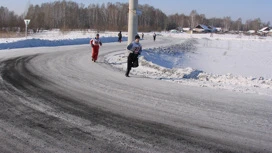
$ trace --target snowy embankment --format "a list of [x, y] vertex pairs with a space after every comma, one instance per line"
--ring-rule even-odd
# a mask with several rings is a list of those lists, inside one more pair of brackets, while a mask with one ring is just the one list
[[[88, 44], [91, 38], [95, 38], [96, 32], [90, 31], [84, 31], [80, 32], [78, 31], [66, 32], [62, 32], [58, 30], [53, 30], [55, 31], [47, 31], [35, 34], [30, 34], [26, 39], [25, 37], [21, 38], [0, 38], [0, 50], [7, 49], [23, 48], [36, 47], [49, 47], [60, 46], [73, 45], [77, 45]], [[116, 33], [108, 33], [104, 35], [102, 32], [100, 39], [104, 42], [116, 42], [117, 40]], [[127, 41], [127, 37], [123, 37], [123, 41]]]
[[[264, 95], [271, 95], [272, 91], [272, 74], [270, 70], [272, 69], [272, 44], [267, 42], [272, 42], [272, 38], [260, 39], [257, 37], [250, 37], [238, 38], [231, 35], [216, 35], [212, 38], [208, 35], [202, 34], [198, 35], [178, 34], [172, 34], [171, 36], [180, 39], [184, 39], [183, 43], [167, 47], [151, 48], [145, 49], [140, 58], [140, 67], [132, 70], [131, 74], [139, 75], [150, 78], [165, 80], [186, 85], [205, 87], [230, 90], [237, 92], [248, 93], [254, 93]], [[108, 63], [117, 63], [113, 65], [125, 71], [126, 67], [126, 55], [118, 53], [107, 56]]]
[[[137, 69], [132, 69], [131, 73], [133, 74], [155, 79], [165, 80], [186, 85], [194, 86], [207, 87], [217, 89], [223, 89], [246, 93], [253, 93], [267, 95], [271, 96], [272, 90], [272, 39], [271, 37], [261, 38], [254, 36], [245, 36], [239, 37], [236, 35], [218, 35], [214, 34], [211, 38], [209, 34], [170, 34], [166, 33], [157, 37], [158, 41], [162, 37], [171, 37], [182, 41], [178, 44], [174, 43], [168, 47], [149, 48], [146, 45], [140, 58], [140, 65]], [[63, 33], [59, 31], [48, 31], [38, 34], [32, 35], [27, 38], [18, 38], [0, 39], [0, 50], [7, 49], [33, 47], [52, 46], [75, 45], [88, 44], [90, 39], [95, 36], [96, 32], [75, 32]], [[115, 67], [123, 71], [126, 71], [126, 51], [122, 51], [109, 54], [105, 57], [105, 62], [110, 63]], [[100, 34], [103, 43], [117, 42], [117, 32], [105, 32]], [[151, 39], [150, 34], [146, 32], [145, 39]], [[123, 34], [124, 38], [123, 41], [127, 41], [126, 34]]]

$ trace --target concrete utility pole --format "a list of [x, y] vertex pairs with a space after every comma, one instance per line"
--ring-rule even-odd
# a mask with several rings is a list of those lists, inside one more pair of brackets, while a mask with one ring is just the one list
[[129, 11], [128, 28], [128, 44], [132, 42], [133, 41], [135, 36], [138, 32], [138, 15], [137, 11], [138, 7], [138, 0], [129, 0]]

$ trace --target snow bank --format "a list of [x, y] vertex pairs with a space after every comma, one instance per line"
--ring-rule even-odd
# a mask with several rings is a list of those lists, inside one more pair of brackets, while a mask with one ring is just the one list
[[[183, 43], [167, 47], [152, 48], [146, 49], [142, 52], [142, 56], [139, 58], [140, 64], [140, 68], [132, 69], [131, 73], [133, 74], [155, 79], [163, 80], [187, 85], [219, 89], [230, 90], [237, 92], [250, 93], [254, 93], [264, 95], [271, 95], [272, 91], [272, 74], [270, 71], [272, 68], [272, 44], [267, 44], [267, 41], [261, 40], [251, 40], [231, 39], [227, 38], [221, 39], [210, 39], [207, 37], [198, 37], [194, 38], [186, 34], [182, 37], [187, 37]], [[106, 58], [107, 61], [111, 63], [115, 63], [114, 66], [124, 71], [126, 70], [126, 54], [114, 53]]]
[[[62, 32], [58, 30], [53, 30], [55, 31], [47, 31], [30, 35], [26, 38], [1, 38], [0, 41], [0, 50], [7, 49], [21, 48], [38, 47], [52, 47], [57, 46], [76, 45], [89, 44], [90, 39], [95, 37], [96, 33], [95, 32], [81, 31]], [[102, 33], [100, 38], [104, 43], [117, 42], [117, 33], [108, 33], [103, 36], [101, 36], [105, 34]], [[123, 41], [127, 41], [127, 37], [123, 37]]]

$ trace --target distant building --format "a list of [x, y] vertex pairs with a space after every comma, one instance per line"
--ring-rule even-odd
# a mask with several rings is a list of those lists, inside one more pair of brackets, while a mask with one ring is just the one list
[[173, 29], [169, 31], [171, 32], [169, 33], [179, 33], [181, 32], [175, 29]]
[[190, 28], [188, 27], [184, 28], [181, 29], [185, 32], [191, 31], [190, 30]]
[[204, 33], [208, 33], [212, 32], [213, 33], [218, 32], [223, 30], [219, 27], [209, 26], [207, 26], [203, 24], [200, 24], [196, 26], [193, 30], [195, 32]]
[[220, 27], [216, 27], [217, 32], [222, 32], [222, 28]]
[[266, 27], [263, 28], [258, 31], [258, 34], [265, 35], [269, 33], [271, 29], [272, 28]]
[[210, 32], [216, 33], [214, 32], [218, 32], [217, 28], [213, 26], [208, 26], [208, 28], [212, 31]]
[[255, 34], [255, 30], [248, 30], [247, 33], [250, 34]]

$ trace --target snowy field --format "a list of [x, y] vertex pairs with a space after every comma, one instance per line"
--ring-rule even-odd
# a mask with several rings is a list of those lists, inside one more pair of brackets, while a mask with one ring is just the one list
[[[214, 34], [212, 38], [209, 34], [190, 34], [182, 33], [178, 34], [160, 33], [157, 37], [157, 41], [164, 36], [173, 39], [172, 46], [157, 47], [151, 44], [143, 46], [143, 52], [140, 58], [140, 65], [137, 69], [132, 69], [131, 74], [139, 76], [167, 81], [174, 83], [178, 83], [182, 85], [197, 86], [205, 88], [211, 88], [223, 90], [228, 90], [245, 93], [272, 96], [272, 37], [225, 35]], [[0, 50], [10, 50], [18, 48], [57, 46], [76, 45], [81, 45], [88, 44], [90, 39], [94, 37], [96, 33], [88, 31], [62, 32], [57, 30], [53, 31], [46, 31], [41, 33], [29, 35], [27, 38], [0, 38]], [[122, 71], [126, 71], [126, 58], [127, 54], [124, 47], [124, 51], [119, 51], [107, 55], [104, 62], [109, 63], [114, 67]], [[117, 32], [101, 32], [100, 37], [104, 43], [112, 43], [117, 41]], [[147, 39], [152, 39], [152, 33], [145, 33], [145, 38], [140, 42], [144, 42]], [[123, 33], [124, 38], [123, 41], [127, 41], [127, 34]], [[104, 52], [102, 47], [101, 52]]]

